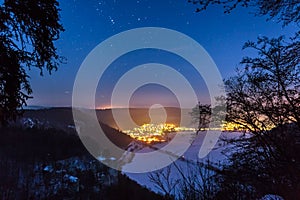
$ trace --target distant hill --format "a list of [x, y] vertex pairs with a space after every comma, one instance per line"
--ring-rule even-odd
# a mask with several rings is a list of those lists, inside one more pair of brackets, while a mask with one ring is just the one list
[[[75, 132], [74, 125], [73, 117], [71, 108], [46, 108], [48, 109], [32, 110], [26, 110], [23, 116], [23, 118], [28, 119], [32, 119], [32, 121], [38, 121], [43, 124], [48, 124], [46, 125], [52, 128], [59, 129], [70, 132]], [[123, 149], [125, 149], [133, 140], [132, 138], [116, 129], [112, 128], [109, 124], [104, 124], [103, 122], [99, 121], [102, 129], [106, 135], [112, 142], [118, 146]]]
[[[72, 112], [72, 108], [60, 107], [62, 108], [57, 107], [55, 108], [31, 109], [25, 111], [22, 119], [29, 119], [32, 121], [38, 121], [51, 127], [51, 128], [60, 129], [70, 132], [74, 132], [75, 129], [74, 124]], [[121, 148], [125, 149], [133, 139], [128, 136], [120, 131], [118, 130], [120, 129], [114, 119], [112, 114], [113, 110], [111, 109], [104, 110], [97, 110], [96, 113], [101, 126], [103, 130], [109, 139], [114, 143]], [[192, 126], [191, 122], [190, 109], [185, 109], [181, 110], [178, 108], [170, 107], [165, 109], [167, 115], [166, 122], [171, 124], [179, 125], [181, 120], [180, 116], [182, 115], [183, 126], [191, 127]], [[146, 123], [150, 123], [149, 109], [144, 108], [131, 108], [129, 111], [132, 119], [137, 125], [141, 125]], [[113, 109], [115, 113], [125, 120], [127, 116], [126, 114], [127, 110], [123, 108]], [[159, 117], [159, 112], [152, 112], [152, 117]], [[134, 127], [125, 127], [128, 129], [132, 129]]]
[[[176, 125], [180, 125], [181, 119], [182, 121], [182, 126], [191, 127], [195, 126], [192, 123], [192, 119], [190, 115], [191, 109], [182, 109], [174, 107], [166, 107], [165, 109], [167, 117], [166, 119], [166, 123], [171, 123]], [[140, 126], [141, 125], [152, 122], [151, 121], [151, 119], [149, 115], [149, 109], [147, 108], [130, 108], [129, 111], [131, 117], [136, 124]], [[113, 117], [113, 113], [112, 115], [113, 110], [111, 109], [107, 109], [105, 110], [98, 110], [97, 113], [99, 120], [100, 121], [114, 128], [119, 129], [119, 128]], [[119, 117], [125, 119], [126, 115], [127, 109], [123, 108], [115, 108], [114, 111], [118, 115], [122, 117]], [[158, 116], [160, 112], [156, 112], [157, 109], [153, 108], [154, 112], [152, 112], [152, 116], [153, 118], [160, 117]], [[128, 126], [126, 129], [132, 129], [133, 127]], [[182, 115], [182, 119], [181, 118]]]
[[74, 125], [72, 113], [72, 109], [70, 108], [45, 108], [41, 109], [31, 109], [25, 110], [23, 117], [26, 118], [38, 119], [39, 120], [43, 122], [49, 122], [50, 125], [56, 128], [61, 129], [65, 129], [70, 125]]
[[[24, 117], [36, 118], [40, 120], [47, 121], [54, 126], [60, 128], [64, 129], [69, 125], [74, 125], [72, 113], [72, 109], [64, 107], [60, 108], [59, 107], [55, 108], [47, 108], [32, 110], [25, 110]], [[167, 116], [166, 122], [174, 124], [179, 125], [181, 120], [180, 116], [182, 115], [182, 126], [193, 127], [192, 120], [190, 115], [191, 109], [181, 109], [174, 107], [165, 108]], [[150, 123], [149, 109], [145, 108], [130, 108], [129, 111], [132, 119], [137, 125], [141, 125], [146, 123]], [[114, 119], [112, 113], [112, 109], [106, 109], [104, 110], [98, 110], [96, 111], [98, 118], [99, 122], [100, 122], [118, 130], [120, 129]], [[126, 109], [122, 108], [115, 108], [114, 110], [121, 118], [126, 116]], [[134, 127], [128, 127], [129, 130]], [[155, 118], [155, 111], [153, 116]]]

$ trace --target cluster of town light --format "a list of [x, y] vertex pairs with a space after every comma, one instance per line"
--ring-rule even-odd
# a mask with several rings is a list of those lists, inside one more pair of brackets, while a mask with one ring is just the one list
[[[142, 126], [134, 128], [130, 130], [124, 130], [123, 132], [130, 136], [131, 137], [139, 141], [142, 141], [147, 143], [164, 142], [168, 141], [170, 138], [170, 134], [168, 133], [179, 132], [183, 132], [187, 131], [190, 132], [194, 132], [198, 130], [194, 128], [180, 127], [170, 123], [166, 123], [164, 124], [143, 124]], [[215, 130], [224, 131], [241, 131], [245, 130], [240, 125], [233, 123], [226, 123], [224, 122], [221, 127], [223, 128], [212, 128], [214, 127], [206, 128], [200, 128], [201, 131]]]
[[[221, 129], [223, 131], [247, 131], [247, 129], [243, 126], [237, 123], [229, 122], [224, 122]], [[249, 127], [253, 128], [253, 130], [256, 128], [261, 129], [270, 130], [274, 128], [274, 125], [271, 124], [271, 125], [262, 126], [262, 124], [258, 123], [257, 124], [255, 127], [251, 127], [251, 126]]]
[[148, 143], [160, 142], [164, 142], [168, 140], [169, 136], [169, 133], [174, 132], [191, 131], [195, 131], [195, 128], [177, 127], [176, 125], [168, 123], [164, 123], [166, 124], [143, 124], [142, 126], [128, 130], [122, 131], [127, 134], [131, 137], [137, 140], [142, 141]]
[[243, 131], [246, 129], [244, 128], [240, 125], [235, 123], [229, 122], [224, 122], [222, 125], [222, 126], [221, 130], [224, 131]]

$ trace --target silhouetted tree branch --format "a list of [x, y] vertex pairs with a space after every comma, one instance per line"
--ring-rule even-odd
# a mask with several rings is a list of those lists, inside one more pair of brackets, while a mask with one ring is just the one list
[[293, 41], [287, 44], [282, 36], [275, 39], [270, 39], [266, 37], [259, 38], [257, 42], [247, 42], [244, 47], [254, 49], [258, 54], [257, 58], [244, 57], [241, 63], [245, 68], [240, 70], [236, 76], [232, 77], [225, 82], [227, 92], [228, 114], [228, 120], [243, 125], [252, 132], [257, 132], [266, 131], [273, 127], [277, 127], [287, 123], [295, 122], [300, 129], [299, 107], [300, 105], [299, 85], [300, 87], [300, 71], [299, 58], [300, 54], [299, 47], [299, 41]]
[[300, 6], [300, 2], [297, 0], [267, 0], [269, 1], [263, 0], [189, 0], [187, 1], [194, 4], [197, 6], [196, 13], [207, 9], [211, 5], [221, 5], [224, 9], [224, 13], [229, 13], [233, 10], [239, 6], [249, 8], [247, 7], [251, 7], [256, 9], [255, 15], [262, 16], [268, 16], [268, 19], [272, 19], [276, 18], [278, 21], [283, 23], [283, 25], [287, 25], [292, 22], [299, 24], [300, 18], [300, 11], [299, 13]]
[[62, 62], [62, 58], [57, 53], [54, 42], [59, 39], [60, 32], [64, 30], [59, 21], [59, 3], [55, 0], [44, 1], [40, 0], [5, 0], [0, 7], [0, 82], [0, 124], [5, 124], [10, 120], [14, 120], [18, 115], [22, 113], [22, 106], [26, 105], [26, 101], [32, 92], [29, 82], [29, 77], [26, 70], [32, 67], [36, 67], [40, 69], [40, 74], [43, 75], [43, 68], [50, 73], [54, 70], [57, 70], [58, 65]]
[[[279, 194], [288, 199], [296, 197], [299, 186], [300, 175], [298, 172], [300, 168], [299, 151], [300, 153], [300, 117], [300, 61], [299, 40], [297, 37], [286, 42], [282, 36], [281, 37], [272, 39], [265, 37], [258, 38], [257, 42], [246, 42], [244, 49], [249, 48], [257, 52], [257, 57], [245, 57], [241, 62], [243, 68], [239, 70], [236, 76], [230, 78], [225, 82], [227, 93], [227, 121], [239, 124], [249, 131], [248, 137], [234, 141], [230, 141], [235, 144], [235, 148], [231, 158], [232, 164], [225, 170], [227, 177], [227, 181], [231, 182], [232, 177], [242, 182], [270, 192], [276, 188]], [[259, 177], [251, 178], [255, 176]]]
[[198, 124], [198, 126], [197, 133], [202, 130], [203, 130], [208, 127], [211, 120], [211, 106], [207, 104], [201, 104], [199, 101], [198, 104], [193, 108], [191, 113], [190, 113], [192, 117], [194, 123]]

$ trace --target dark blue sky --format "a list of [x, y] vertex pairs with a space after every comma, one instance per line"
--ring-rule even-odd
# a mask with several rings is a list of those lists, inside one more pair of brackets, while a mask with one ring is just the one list
[[[206, 11], [199, 13], [194, 12], [196, 7], [185, 0], [93, 0], [86, 1], [81, 0], [60, 0], [61, 16], [61, 21], [66, 31], [62, 33], [61, 38], [56, 44], [60, 54], [67, 58], [67, 63], [61, 65], [57, 72], [54, 72], [51, 76], [46, 74], [40, 78], [38, 70], [34, 69], [30, 71], [31, 81], [34, 98], [28, 102], [31, 105], [56, 106], [70, 106], [72, 93], [73, 83], [77, 72], [82, 62], [89, 52], [97, 45], [109, 37], [120, 32], [134, 28], [151, 26], [152, 27], [163, 27], [173, 29], [181, 32], [191, 37], [201, 44], [212, 57], [224, 78], [227, 78], [232, 75], [239, 62], [244, 55], [249, 54], [249, 51], [242, 51], [241, 49], [244, 43], [248, 40], [254, 40], [259, 36], [264, 35], [270, 37], [276, 37], [283, 34], [290, 35], [297, 30], [293, 25], [284, 28], [279, 24], [272, 20], [266, 22], [265, 17], [256, 17], [252, 14], [253, 10], [239, 8], [235, 10], [230, 14], [223, 14], [222, 7], [211, 7]], [[103, 106], [107, 104], [106, 100], [96, 97], [96, 101], [99, 101], [99, 105]], [[204, 90], [199, 92], [199, 96], [207, 96], [205, 86], [198, 86]], [[159, 90], [155, 85], [152, 90], [157, 90], [161, 98], [163, 89]], [[140, 99], [139, 94], [144, 94], [140, 88], [136, 95], [136, 99]], [[168, 56], [163, 58], [168, 64], [168, 59], [172, 60], [172, 56]], [[139, 59], [144, 59], [148, 56], [139, 56]], [[143, 87], [151, 91], [150, 87]], [[167, 90], [166, 95], [170, 94]]]

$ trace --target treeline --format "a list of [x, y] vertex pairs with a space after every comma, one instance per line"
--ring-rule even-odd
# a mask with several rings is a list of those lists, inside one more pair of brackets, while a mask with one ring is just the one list
[[48, 129], [34, 128], [30, 128], [26, 129], [22, 128], [10, 127], [5, 128], [1, 127], [0, 132], [0, 199], [98, 199], [128, 199], [150, 199], [163, 199], [161, 195], [156, 194], [144, 188], [117, 171], [109, 168], [98, 161], [88, 153], [76, 133], [70, 133], [52, 128]]
[[62, 130], [58, 130], [53, 128], [49, 129], [39, 129], [37, 128], [27, 129], [12, 127], [2, 127], [0, 130], [0, 153], [1, 157], [8, 157], [13, 159], [22, 160], [58, 160], [65, 159], [72, 156], [78, 156], [83, 155], [88, 153], [85, 148], [76, 134], [67, 133]]

